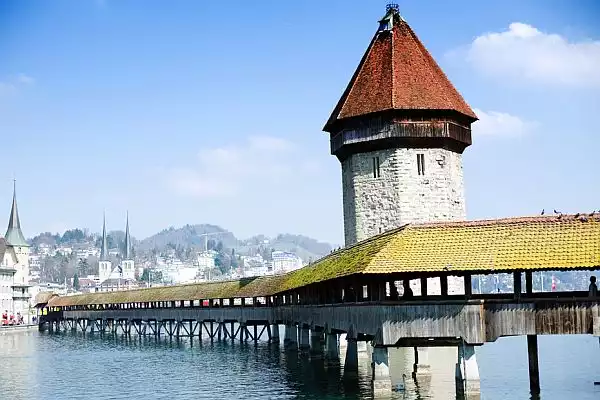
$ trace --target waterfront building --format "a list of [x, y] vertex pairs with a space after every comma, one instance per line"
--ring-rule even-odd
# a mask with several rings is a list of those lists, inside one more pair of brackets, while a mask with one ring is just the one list
[[0, 311], [7, 311], [15, 316], [18, 312], [23, 316], [25, 321], [29, 322], [29, 301], [31, 296], [29, 292], [29, 260], [30, 246], [22, 233], [17, 206], [16, 193], [16, 183], [13, 189], [13, 194], [12, 205], [10, 213], [8, 227], [4, 238], [0, 238]]
[[397, 7], [390, 5], [348, 85], [323, 129], [330, 134], [330, 152], [339, 159], [342, 169], [344, 230], [346, 246], [408, 223], [420, 223], [465, 220], [466, 214], [463, 180], [462, 152], [471, 144], [471, 124], [477, 120], [476, 115], [452, 84], [410, 27], [400, 15]]

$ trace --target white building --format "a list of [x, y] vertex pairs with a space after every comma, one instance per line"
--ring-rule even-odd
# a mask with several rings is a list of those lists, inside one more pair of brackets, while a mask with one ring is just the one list
[[101, 247], [99, 263], [99, 275], [100, 283], [110, 278], [112, 271], [112, 263], [109, 258], [107, 238], [106, 231], [106, 221], [104, 216], [103, 222], [103, 226]]
[[61, 246], [56, 249], [56, 252], [64, 256], [69, 256], [72, 254], [73, 250], [73, 248], [69, 246]]
[[272, 269], [274, 273], [286, 272], [301, 268], [302, 266], [302, 259], [296, 255], [297, 254], [281, 251], [272, 251]]
[[46, 243], [43, 243], [39, 245], [39, 251], [40, 255], [45, 256], [53, 256], [56, 252], [56, 250], [52, 248], [53, 247]]
[[[112, 263], [109, 256], [120, 255], [119, 250], [114, 250], [108, 251], [108, 243], [107, 238], [105, 217], [103, 223], [102, 242], [100, 251], [99, 270], [99, 277], [102, 288], [111, 291], [116, 287], [120, 287], [120, 283], [119, 279], [123, 279], [128, 282], [135, 282], [135, 264], [132, 255], [128, 216], [127, 214], [126, 222], [125, 243], [125, 247], [121, 263], [113, 269]], [[103, 284], [107, 279], [111, 279], [112, 283]]]
[[244, 269], [259, 267], [263, 267], [265, 265], [265, 261], [263, 257], [259, 254], [254, 255], [256, 256], [243, 256], [241, 257], [242, 265]]
[[129, 230], [129, 221], [127, 213], [126, 222], [125, 239], [123, 259], [121, 263], [122, 276], [123, 278], [131, 281], [135, 280], [135, 264], [133, 258], [131, 246], [131, 242]]
[[40, 269], [41, 267], [41, 257], [38, 255], [30, 255], [29, 258], [29, 263], [30, 269]]
[[205, 252], [198, 253], [197, 257], [198, 267], [200, 271], [210, 270], [215, 268], [215, 258], [217, 254], [214, 250], [204, 251]]
[[25, 321], [29, 323], [29, 301], [31, 296], [29, 292], [29, 257], [30, 247], [25, 238], [22, 232], [17, 208], [16, 195], [16, 190], [14, 190], [11, 210], [8, 227], [5, 237], [0, 239], [0, 311], [6, 311], [15, 315], [20, 312]]

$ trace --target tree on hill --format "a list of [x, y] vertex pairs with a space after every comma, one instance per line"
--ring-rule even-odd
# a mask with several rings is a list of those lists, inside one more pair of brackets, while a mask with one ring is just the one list
[[79, 271], [83, 277], [89, 275], [90, 267], [90, 266], [87, 259], [85, 258], [83, 258], [79, 260], [78, 267]]
[[79, 277], [77, 273], [76, 272], [73, 276], [73, 288], [78, 291], [80, 288]]
[[230, 261], [230, 265], [232, 269], [237, 269], [239, 266], [239, 261], [237, 256], [235, 253], [235, 249], [231, 249]]
[[79, 229], [75, 228], [77, 229], [73, 229], [65, 231], [62, 236], [60, 240], [62, 244], [71, 243], [85, 242], [87, 239], [86, 235], [83, 230]]

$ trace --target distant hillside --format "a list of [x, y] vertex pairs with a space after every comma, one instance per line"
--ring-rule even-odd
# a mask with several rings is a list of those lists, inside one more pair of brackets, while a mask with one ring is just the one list
[[293, 252], [300, 256], [304, 261], [315, 260], [331, 252], [332, 248], [330, 244], [318, 241], [312, 238], [300, 235], [286, 234], [280, 234], [276, 237], [271, 239], [263, 235], [258, 235], [242, 241], [238, 249], [238, 253], [251, 253], [254, 248], [260, 247], [282, 251]]
[[[181, 228], [177, 228], [171, 227], [162, 231], [143, 240], [138, 243], [138, 251], [150, 251], [153, 249], [163, 250], [170, 245], [187, 248], [191, 247], [203, 249], [205, 245], [205, 240], [209, 241], [221, 241], [224, 247], [231, 248], [235, 248], [238, 242], [235, 236], [230, 232], [216, 225], [204, 224], [186, 225]], [[205, 236], [202, 234], [210, 234]]]
[[[213, 248], [220, 242], [224, 249], [234, 249], [238, 255], [250, 255], [261, 254], [268, 258], [272, 250], [294, 252], [305, 261], [315, 260], [330, 253], [332, 249], [331, 245], [306, 236], [289, 234], [280, 234], [273, 239], [261, 234], [244, 240], [238, 240], [233, 233], [217, 225], [206, 224], [186, 225], [180, 228], [171, 227], [140, 241], [132, 237], [133, 247], [137, 255], [148, 254], [155, 249], [160, 253], [170, 248], [175, 249], [189, 249], [200, 252], [204, 247]], [[90, 234], [86, 229], [71, 229], [61, 235], [48, 233], [40, 234], [29, 240], [36, 247], [43, 243], [54, 246], [91, 244], [97, 247], [101, 247], [101, 237], [97, 234]], [[110, 231], [108, 235], [108, 248], [121, 248], [124, 241], [124, 231]]]
[[[331, 252], [332, 245], [301, 235], [281, 234], [274, 238], [269, 238], [264, 235], [257, 235], [247, 239], [239, 240], [229, 231], [216, 225], [204, 224], [197, 225], [186, 225], [180, 228], [169, 228], [139, 242], [136, 247], [138, 252], [146, 252], [156, 248], [161, 251], [170, 246], [187, 248], [191, 247], [200, 250], [204, 249], [206, 239], [209, 248], [214, 247], [210, 244], [221, 242], [224, 248], [235, 249], [237, 254], [264, 254], [272, 249], [283, 251], [294, 252], [304, 260], [315, 260]], [[208, 234], [206, 237], [202, 234]]]

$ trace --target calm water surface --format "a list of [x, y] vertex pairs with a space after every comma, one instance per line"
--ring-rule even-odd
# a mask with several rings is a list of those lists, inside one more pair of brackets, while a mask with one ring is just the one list
[[[21, 333], [0, 333], [0, 399], [14, 400], [45, 399], [245, 399], [371, 399], [368, 354], [362, 352], [359, 357], [361, 365], [358, 377], [345, 377], [343, 368], [325, 366], [323, 361], [284, 352], [266, 344], [255, 345], [224, 342], [212, 344], [195, 340], [146, 339], [115, 337], [84, 336], [80, 333], [45, 334]], [[589, 336], [539, 337], [542, 390], [541, 400], [600, 400], [600, 387], [592, 385], [594, 380], [600, 380], [600, 351], [598, 339]], [[506, 338], [477, 349], [481, 378], [482, 400], [529, 399], [528, 387], [526, 342], [524, 338]], [[455, 349], [440, 349], [439, 357], [447, 362], [432, 366], [433, 375], [430, 382], [408, 383], [407, 392], [394, 394], [393, 399], [454, 399], [454, 365]], [[401, 380], [394, 371], [405, 362], [403, 351], [396, 351], [391, 354], [393, 380]]]

